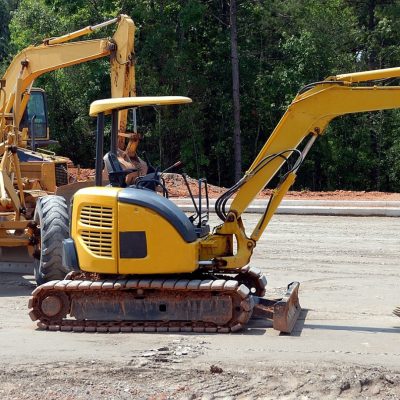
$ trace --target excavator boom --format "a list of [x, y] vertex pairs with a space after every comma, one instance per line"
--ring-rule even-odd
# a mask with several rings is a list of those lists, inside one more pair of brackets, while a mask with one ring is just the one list
[[[9, 113], [13, 110], [15, 120], [13, 125], [18, 126], [29, 99], [29, 90], [36, 78], [48, 72], [108, 56], [111, 56], [111, 77], [112, 97], [124, 97], [135, 94], [134, 60], [133, 56], [135, 27], [133, 21], [125, 15], [121, 15], [120, 17], [94, 27], [85, 28], [77, 33], [68, 34], [58, 38], [46, 39], [43, 44], [36, 46], [30, 46], [20, 52], [13, 60], [6, 71], [2, 79], [4, 83], [3, 87], [5, 94], [4, 107], [0, 109], [5, 113]], [[92, 32], [111, 23], [118, 22], [118, 27], [112, 39], [97, 39], [65, 43], [68, 41]], [[0, 133], [4, 130], [5, 121], [3, 118], [0, 122]]]
[[[203, 248], [207, 250], [212, 242], [219, 243], [213, 255], [206, 251], [200, 256], [202, 260], [213, 258], [215, 263], [229, 269], [240, 268], [248, 263], [257, 241], [261, 236], [286, 193], [294, 183], [298, 169], [317, 138], [323, 135], [330, 121], [339, 116], [347, 114], [400, 108], [400, 86], [377, 86], [371, 85], [370, 79], [387, 79], [400, 76], [400, 68], [380, 70], [341, 75], [327, 78], [327, 80], [306, 86], [294, 99], [267, 141], [241, 180], [216, 202], [216, 212], [224, 222], [216, 232], [204, 241]], [[285, 173], [278, 186], [273, 193], [264, 214], [250, 235], [245, 234], [241, 216], [258, 194], [281, 169], [290, 157], [294, 158], [293, 166]], [[230, 243], [234, 234], [239, 244], [237, 253], [233, 254]], [[227, 201], [235, 193], [237, 194], [227, 210]], [[226, 251], [226, 245], [230, 250]]]
[[265, 157], [284, 152], [288, 156], [292, 153], [291, 149], [296, 149], [308, 135], [321, 136], [332, 119], [345, 114], [400, 108], [400, 87], [361, 87], [343, 86], [335, 84], [326, 84], [321, 83], [305, 93], [298, 95], [293, 101], [264, 146], [246, 173], [244, 179], [245, 183], [238, 192], [233, 202], [230, 210], [235, 212], [238, 216], [242, 214], [256, 196], [275, 175], [285, 161], [281, 156], [277, 158], [257, 172], [257, 168]]

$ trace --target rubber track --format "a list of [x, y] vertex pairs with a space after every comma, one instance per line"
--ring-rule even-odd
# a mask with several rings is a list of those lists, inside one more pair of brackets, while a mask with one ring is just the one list
[[[239, 331], [244, 327], [250, 318], [253, 310], [254, 304], [252, 296], [249, 296], [250, 290], [244, 285], [240, 285], [236, 280], [212, 279], [195, 280], [179, 279], [148, 279], [104, 280], [95, 281], [83, 280], [61, 280], [48, 282], [38, 287], [33, 291], [32, 296], [29, 300], [30, 316], [33, 321], [39, 320], [38, 325], [39, 329], [53, 331], [96, 332], [112, 333], [123, 332], [196, 332], [225, 333]], [[126, 321], [119, 322], [111, 321], [79, 321], [70, 319], [52, 320], [45, 316], [40, 309], [40, 301], [50, 292], [60, 291], [66, 294], [74, 292], [74, 297], [80, 291], [84, 297], [86, 291], [102, 291], [103, 294], [108, 292], [130, 290], [142, 289], [165, 290], [177, 292], [181, 291], [190, 292], [224, 292], [233, 298], [234, 304], [240, 304], [240, 308], [234, 320], [223, 326], [216, 326], [210, 323], [178, 321], [168, 322], [154, 322], [142, 321], [138, 322]]]

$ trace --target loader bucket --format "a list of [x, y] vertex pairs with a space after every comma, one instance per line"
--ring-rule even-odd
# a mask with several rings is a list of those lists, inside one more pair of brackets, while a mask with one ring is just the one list
[[267, 318], [272, 320], [274, 329], [284, 333], [291, 333], [302, 309], [299, 302], [298, 291], [300, 286], [299, 282], [293, 282], [288, 285], [285, 295], [281, 298], [272, 300], [254, 296], [255, 304], [253, 315], [255, 317]]

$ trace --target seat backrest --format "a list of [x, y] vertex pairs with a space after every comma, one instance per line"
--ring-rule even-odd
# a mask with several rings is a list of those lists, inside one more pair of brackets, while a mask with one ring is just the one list
[[109, 176], [110, 185], [113, 187], [126, 187], [125, 176], [124, 171], [120, 164], [116, 155], [112, 152], [108, 152], [103, 158], [107, 172]]

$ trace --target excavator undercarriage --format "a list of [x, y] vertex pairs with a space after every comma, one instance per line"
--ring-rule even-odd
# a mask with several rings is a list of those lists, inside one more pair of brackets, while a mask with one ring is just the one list
[[71, 272], [65, 280], [49, 282], [37, 288], [29, 302], [30, 316], [33, 321], [39, 320], [38, 325], [40, 329], [83, 332], [196, 332], [223, 333], [240, 331], [252, 317], [272, 320], [274, 329], [287, 333], [291, 332], [301, 310], [298, 297], [299, 284], [295, 282], [290, 285], [283, 299], [268, 300], [253, 294], [254, 290], [265, 292], [266, 280], [264, 275], [257, 270], [246, 267], [237, 275], [203, 274], [174, 277], [141, 276], [121, 277], [103, 279], [100, 275]]

